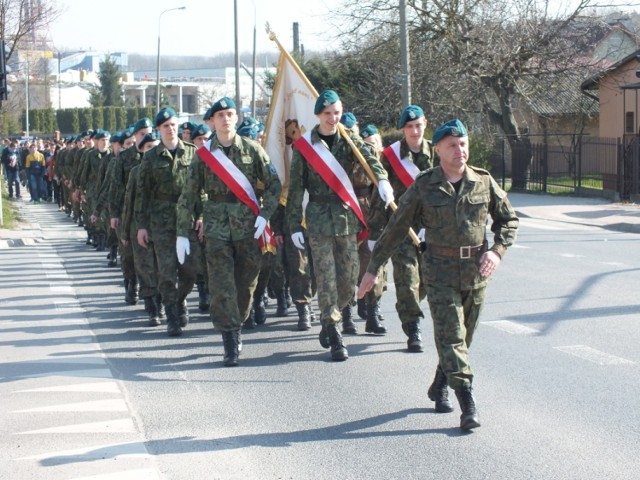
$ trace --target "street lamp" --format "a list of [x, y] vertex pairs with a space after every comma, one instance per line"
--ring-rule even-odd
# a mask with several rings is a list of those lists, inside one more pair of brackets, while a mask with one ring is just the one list
[[185, 10], [187, 6], [178, 7], [167, 9], [161, 12], [158, 18], [158, 31], [157, 54], [157, 68], [156, 91], [156, 109], [159, 110], [160, 108], [160, 42], [161, 34], [160, 36], [161, 27], [161, 19], [163, 14], [171, 11], [180, 10]]

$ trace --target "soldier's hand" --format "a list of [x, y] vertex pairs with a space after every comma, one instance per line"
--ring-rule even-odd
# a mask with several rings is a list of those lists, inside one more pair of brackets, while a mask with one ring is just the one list
[[111, 218], [110, 221], [110, 225], [112, 229], [116, 230], [119, 228], [120, 224], [120, 218]]
[[122, 239], [121, 242], [123, 245], [124, 246], [126, 247], [129, 243], [129, 241], [124, 239]]
[[146, 249], [148, 245], [148, 233], [146, 229], [139, 229], [137, 233], [137, 241], [140, 246]]
[[90, 217], [90, 221], [93, 225], [94, 224], [97, 222], [98, 217], [95, 215], [93, 213]]
[[296, 232], [291, 235], [292, 242], [296, 248], [303, 250], [305, 249], [305, 245], [304, 234], [301, 232]]
[[284, 243], [284, 239], [282, 235], [277, 235], [273, 237], [276, 243], [276, 246], [281, 247]]
[[201, 242], [204, 240], [204, 235], [203, 220], [199, 219], [195, 221], [194, 231], [195, 230], [197, 235], [197, 239]]
[[390, 203], [394, 201], [394, 196], [393, 189], [391, 185], [388, 180], [379, 180], [378, 186], [378, 190], [381, 198], [385, 203], [386, 208]]
[[180, 264], [184, 264], [186, 256], [190, 254], [190, 246], [189, 239], [186, 237], [176, 236], [176, 252], [178, 260]]
[[479, 266], [479, 270], [482, 277], [486, 278], [490, 276], [494, 273], [501, 261], [501, 257], [493, 251], [489, 250], [482, 255], [480, 259]]
[[366, 272], [362, 279], [359, 287], [357, 293], [357, 299], [363, 299], [367, 292], [369, 292], [377, 282], [377, 275], [373, 274], [369, 272]]
[[267, 225], [267, 221], [264, 217], [260, 216], [258, 216], [255, 221], [254, 226], [256, 229], [254, 234], [254, 238], [259, 239], [262, 235]]

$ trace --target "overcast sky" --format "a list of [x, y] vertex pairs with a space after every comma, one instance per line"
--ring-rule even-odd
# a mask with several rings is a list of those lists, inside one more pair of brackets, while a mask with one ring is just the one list
[[[157, 51], [159, 18], [162, 11], [183, 6], [185, 10], [164, 13], [161, 18], [161, 55], [183, 55], [214, 56], [220, 53], [234, 52], [234, 0], [112, 0], [99, 4], [82, 0], [55, 0], [56, 5], [64, 12], [50, 27], [50, 37], [56, 49], [93, 49], [106, 52], [122, 51], [156, 55]], [[293, 44], [293, 22], [299, 22], [300, 40], [306, 50], [324, 51], [332, 47], [327, 43], [331, 36], [331, 27], [325, 21], [330, 10], [340, 4], [340, 0], [237, 0], [239, 16], [239, 47], [241, 52], [250, 52], [253, 48], [254, 17], [256, 27], [257, 51], [277, 50], [275, 43], [268, 40], [264, 25], [268, 21], [284, 47], [291, 49]]]

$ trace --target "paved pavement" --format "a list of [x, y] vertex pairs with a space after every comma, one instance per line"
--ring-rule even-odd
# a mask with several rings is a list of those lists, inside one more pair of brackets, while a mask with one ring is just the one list
[[[80, 228], [69, 228], [71, 221], [50, 204], [35, 205], [20, 201], [19, 208], [24, 221], [14, 230], [0, 229], [0, 336], [0, 398], [4, 399], [0, 421], [4, 434], [0, 440], [0, 478], [34, 478], [88, 480], [158, 480], [162, 475], [138, 428], [137, 414], [129, 405], [126, 390], [112, 372], [100, 349], [67, 268], [63, 264], [58, 250], [72, 248], [72, 264], [81, 266], [86, 259], [75, 252], [84, 252], [85, 248], [73, 245], [84, 245], [85, 231]], [[568, 222], [640, 234], [640, 206], [597, 199], [576, 198], [514, 193], [509, 196], [519, 215], [551, 222]], [[117, 273], [114, 269], [102, 273], [115, 285]]]

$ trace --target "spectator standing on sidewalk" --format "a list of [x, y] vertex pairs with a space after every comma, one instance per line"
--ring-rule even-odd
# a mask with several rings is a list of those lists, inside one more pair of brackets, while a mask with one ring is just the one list
[[25, 168], [27, 172], [29, 180], [31, 197], [34, 203], [40, 203], [42, 196], [46, 195], [44, 186], [43, 177], [46, 166], [44, 155], [38, 151], [36, 143], [31, 143], [28, 148], [29, 153], [28, 154], [25, 161]]
[[20, 191], [20, 181], [19, 177], [20, 165], [20, 153], [17, 147], [17, 142], [13, 139], [8, 146], [2, 151], [2, 161], [7, 177], [9, 195], [9, 199], [14, 198], [14, 186], [15, 188], [15, 198], [17, 199], [21, 198]]

